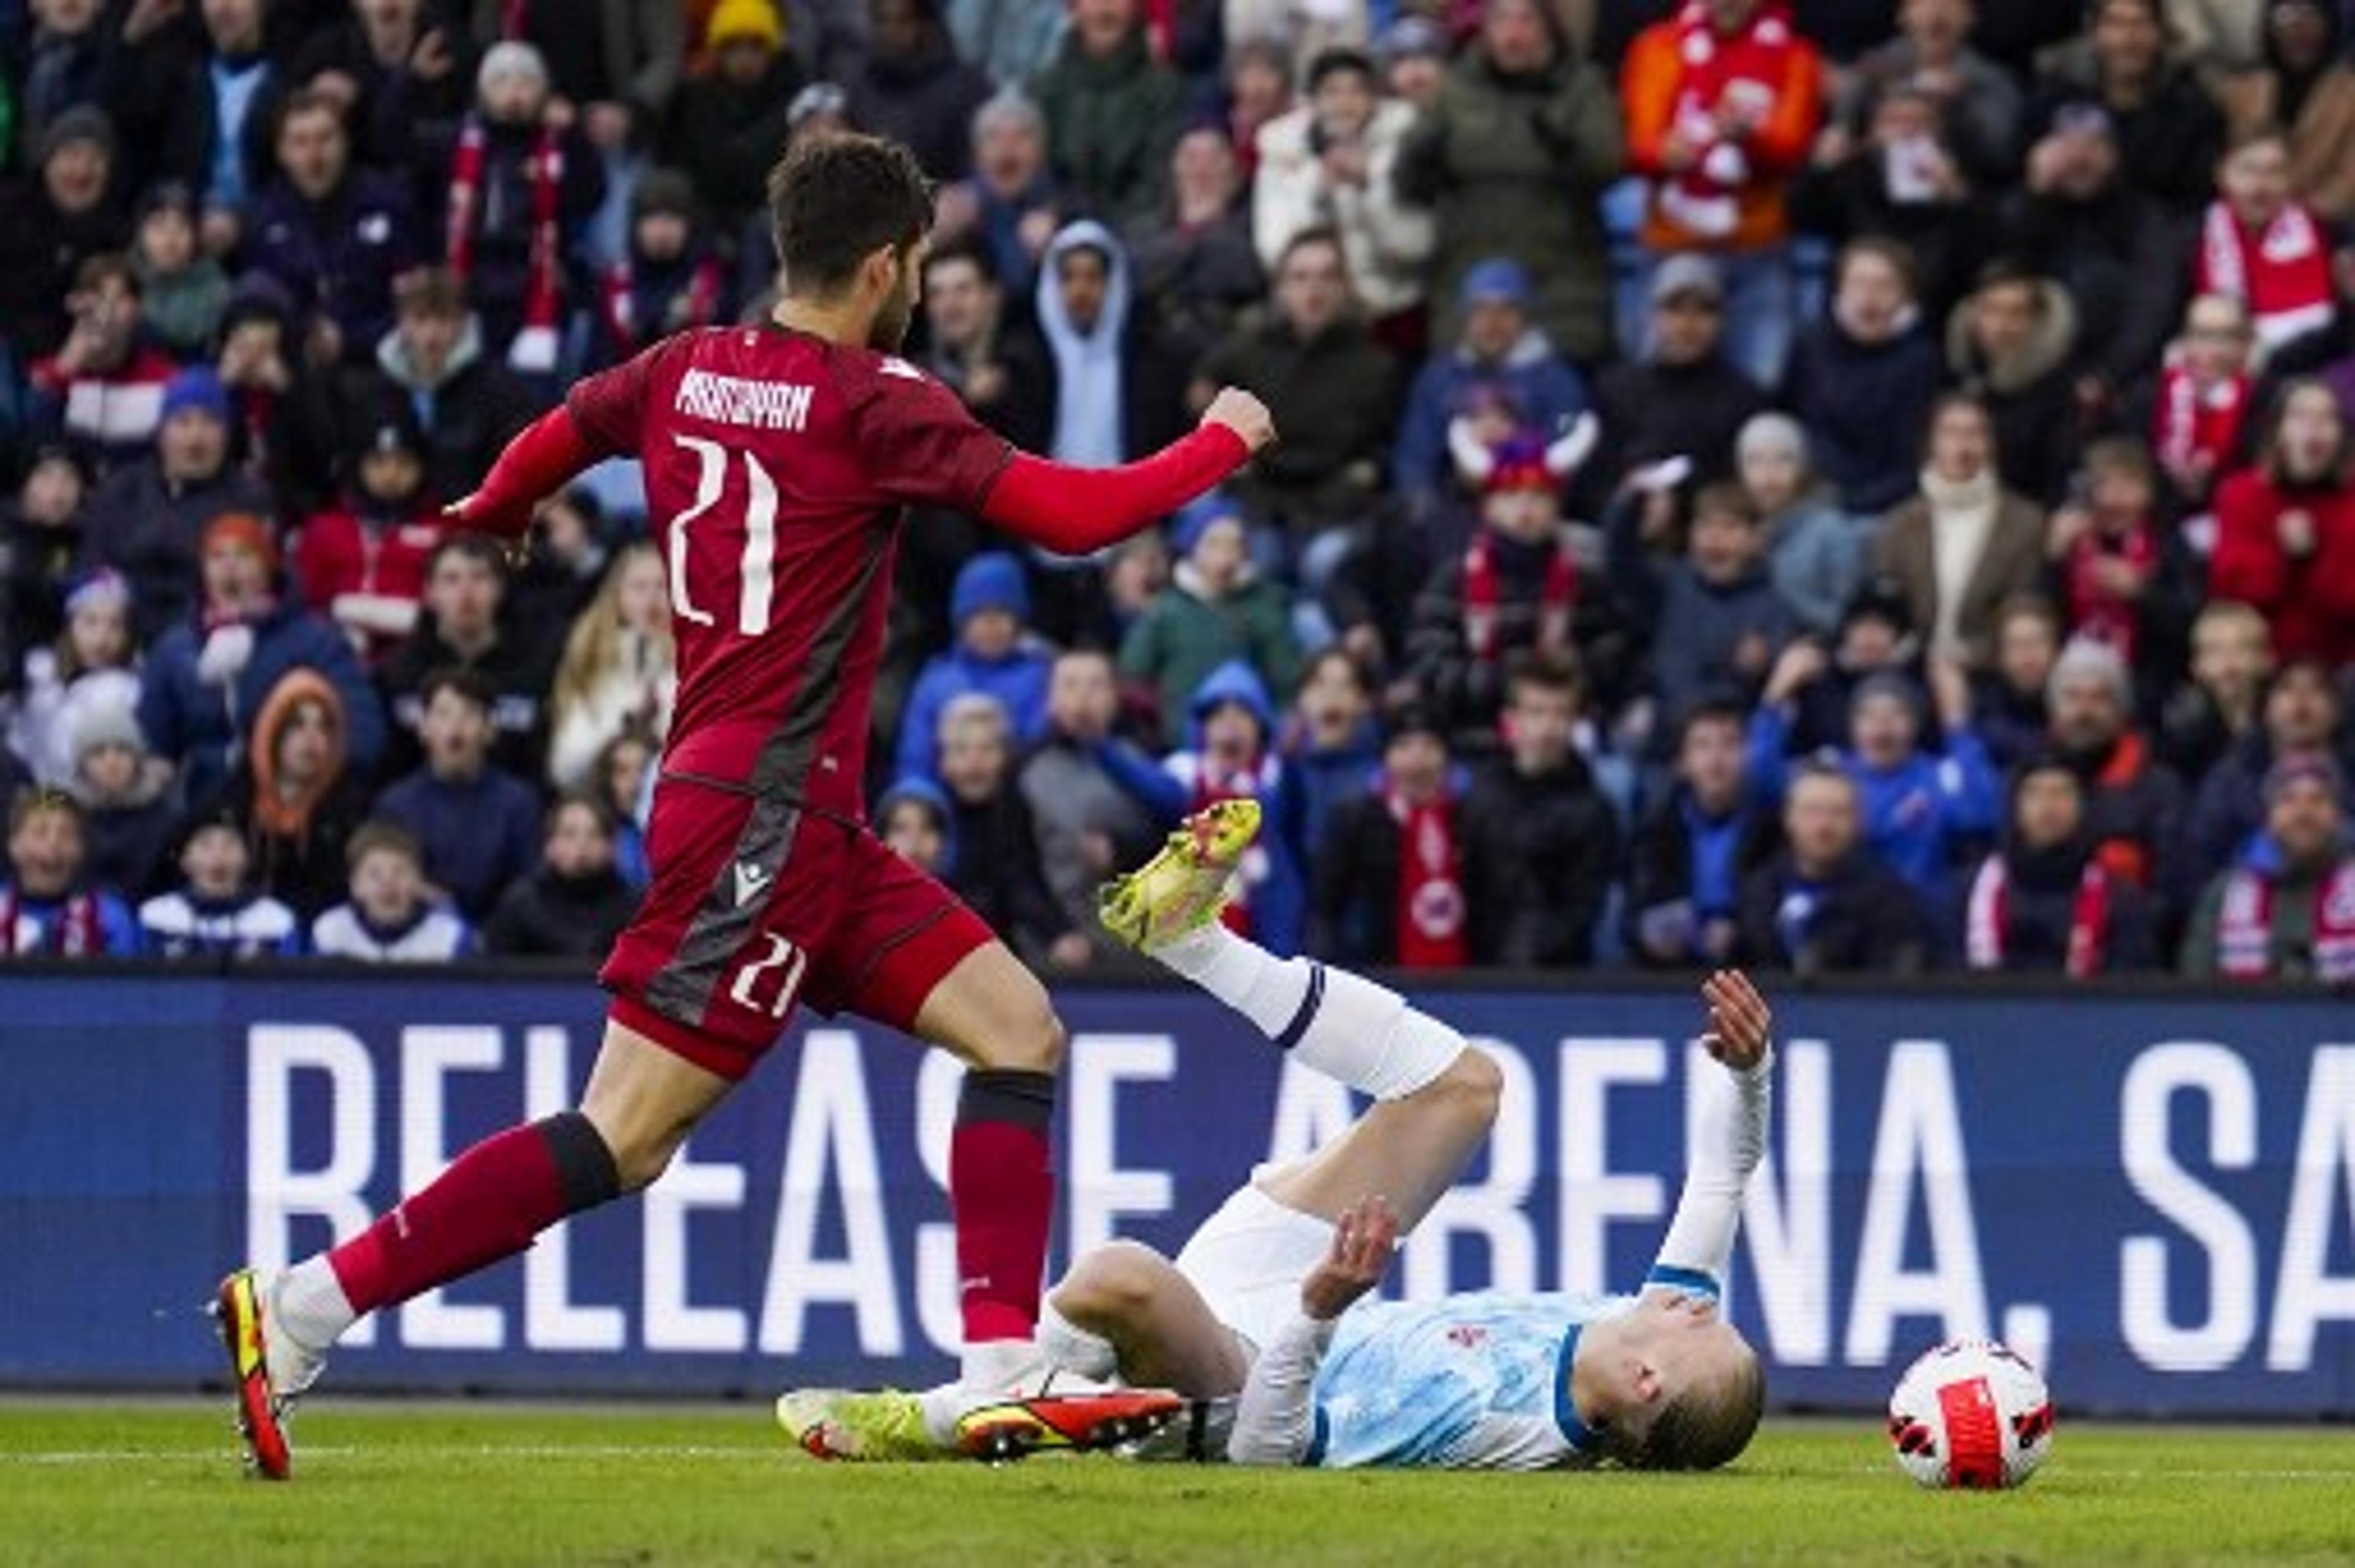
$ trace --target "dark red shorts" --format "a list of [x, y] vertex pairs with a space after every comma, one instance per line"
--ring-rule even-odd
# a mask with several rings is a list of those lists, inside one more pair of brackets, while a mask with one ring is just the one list
[[945, 887], [917, 869], [861, 826], [717, 785], [665, 777], [655, 789], [646, 840], [653, 879], [634, 920], [617, 942], [599, 978], [614, 996], [611, 1018], [700, 1066], [729, 1079], [742, 1078], [778, 1038], [800, 1002], [826, 1014], [846, 1010], [908, 1032], [926, 997], [960, 961], [995, 938], [988, 927]]

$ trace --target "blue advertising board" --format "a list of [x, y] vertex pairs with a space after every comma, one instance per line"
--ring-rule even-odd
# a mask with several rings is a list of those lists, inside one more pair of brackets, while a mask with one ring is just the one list
[[[1766, 1354], [1777, 1404], [1854, 1408], [1879, 1403], [1909, 1358], [1940, 1338], [1997, 1334], [2043, 1363], [2073, 1409], [2171, 1413], [2355, 1413], [2355, 1009], [2328, 1000], [1891, 991], [1784, 997], [1773, 1152], [1751, 1191], [1732, 1292], [1735, 1317]], [[188, 1387], [216, 1371], [200, 1302], [240, 1259], [280, 1263], [353, 1232], [483, 1134], [570, 1103], [595, 1051], [602, 998], [586, 981], [474, 974], [337, 976], [285, 970], [253, 976], [127, 977], [0, 972], [0, 1385]], [[337, 1385], [533, 1392], [762, 1392], [792, 1382], [925, 1381], [951, 1369], [956, 1280], [943, 1179], [958, 1068], [886, 1030], [847, 1019], [800, 1025], [642, 1201], [616, 1204], [553, 1232], [525, 1257], [364, 1324], [336, 1358]], [[1408, 1245], [1390, 1289], [1413, 1295], [1483, 1286], [1601, 1289], [1638, 1278], [1675, 1203], [1685, 1140], [1698, 1006], [1670, 992], [1453, 990], [1423, 999], [1497, 1056], [1508, 1084], [1491, 1147]], [[1118, 1234], [1172, 1249], [1256, 1163], [1297, 1156], [1345, 1125], [1354, 1107], [1338, 1087], [1283, 1061], [1245, 1023], [1195, 992], [1079, 989], [1059, 998], [1074, 1040], [1062, 1094], [1058, 1259]]]

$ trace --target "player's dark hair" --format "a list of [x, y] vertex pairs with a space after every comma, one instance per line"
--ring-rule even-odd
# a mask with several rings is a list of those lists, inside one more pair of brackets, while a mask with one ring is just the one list
[[1746, 1347], [1731, 1377], [1719, 1383], [1685, 1389], [1664, 1403], [1642, 1440], [1621, 1456], [1631, 1467], [1661, 1470], [1708, 1470], [1728, 1464], [1745, 1448], [1762, 1419], [1764, 1392], [1763, 1369], [1756, 1353]]
[[476, 671], [461, 667], [451, 666], [435, 669], [427, 676], [420, 690], [420, 705], [429, 709], [436, 698], [444, 691], [454, 694], [476, 708], [486, 717], [495, 710], [496, 700], [496, 691], [487, 680]]
[[885, 247], [903, 254], [928, 231], [933, 220], [932, 189], [911, 153], [902, 144], [879, 137], [850, 134], [802, 140], [772, 169], [766, 187], [784, 293], [806, 297], [829, 295], [849, 283], [867, 257]]

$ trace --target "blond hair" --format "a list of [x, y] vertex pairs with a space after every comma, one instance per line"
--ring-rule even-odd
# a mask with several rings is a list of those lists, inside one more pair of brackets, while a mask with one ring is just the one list
[[[642, 561], [662, 562], [653, 544], [641, 540], [623, 547], [613, 559], [592, 601], [571, 625], [552, 687], [554, 715], [559, 725], [576, 708], [593, 699], [597, 688], [623, 662], [624, 643], [620, 604], [622, 584], [633, 566]], [[652, 646], [664, 668], [675, 666], [675, 649], [669, 618], [665, 615], [649, 635]]]

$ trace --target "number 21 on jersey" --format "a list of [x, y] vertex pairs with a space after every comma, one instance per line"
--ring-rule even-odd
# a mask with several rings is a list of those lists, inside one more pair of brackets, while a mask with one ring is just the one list
[[[768, 630], [773, 593], [778, 495], [775, 480], [751, 451], [737, 451], [748, 493], [743, 507], [744, 539], [740, 564], [736, 630], [745, 636], [757, 636]], [[709, 439], [681, 434], [674, 437], [678, 445], [695, 453], [699, 464], [694, 503], [674, 519], [668, 544], [667, 565], [673, 610], [681, 621], [708, 626], [717, 624], [714, 613], [694, 603], [688, 585], [689, 527], [717, 508], [727, 495], [732, 464], [730, 450]]]

